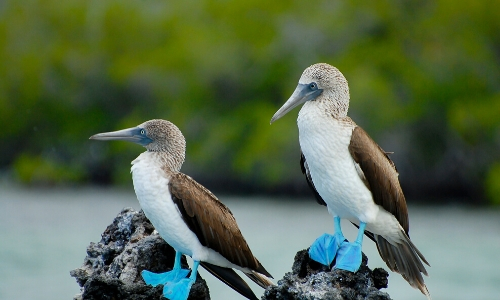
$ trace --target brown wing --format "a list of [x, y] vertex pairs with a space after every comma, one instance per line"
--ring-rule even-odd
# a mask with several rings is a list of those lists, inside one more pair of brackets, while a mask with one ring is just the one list
[[222, 203], [207, 189], [195, 181], [190, 177], [181, 173], [176, 173], [169, 179], [169, 189], [173, 199], [182, 215], [184, 220], [189, 227], [197, 236], [201, 244], [218, 252], [231, 262], [242, 267], [248, 268], [270, 277], [271, 276], [254, 256], [239, 229], [235, 219], [230, 210]]
[[394, 215], [408, 235], [409, 229], [408, 212], [406, 202], [398, 178], [398, 173], [393, 162], [379, 145], [375, 143], [361, 127], [356, 126], [353, 131], [349, 148], [350, 153], [354, 160], [360, 167], [364, 175], [365, 181], [372, 193], [373, 197], [375, 203], [381, 206], [390, 213]]
[[406, 202], [398, 179], [398, 173], [393, 162], [388, 156], [368, 135], [363, 129], [357, 126], [353, 131], [349, 148], [350, 153], [354, 160], [359, 166], [362, 172], [361, 176], [371, 191], [375, 203], [381, 206], [390, 213], [394, 215], [401, 225], [406, 234], [401, 242], [394, 245], [390, 243], [382, 236], [373, 234], [373, 233], [365, 230], [365, 234], [377, 243], [377, 248], [382, 258], [390, 269], [401, 274], [404, 279], [408, 281], [410, 285], [418, 289], [430, 299], [430, 295], [421, 274], [428, 275], [423, 263], [430, 265], [422, 254], [411, 241], [408, 234], [409, 228], [408, 214]]

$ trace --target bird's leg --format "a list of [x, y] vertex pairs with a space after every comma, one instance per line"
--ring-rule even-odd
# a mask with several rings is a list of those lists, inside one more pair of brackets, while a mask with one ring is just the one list
[[335, 235], [336, 239], [337, 240], [339, 245], [345, 242], [348, 242], [346, 238], [344, 236], [341, 229], [341, 221], [340, 217], [336, 216], [334, 218]]
[[162, 273], [155, 273], [145, 270], [143, 270], [141, 274], [146, 284], [156, 286], [160, 284], [166, 284], [179, 281], [184, 278], [189, 274], [189, 270], [181, 268], [181, 262], [182, 252], [176, 251], [173, 269], [170, 271]]
[[356, 272], [359, 268], [361, 264], [362, 260], [362, 244], [365, 227], [367, 223], [360, 222], [358, 234], [356, 241], [352, 243], [346, 243], [342, 244], [338, 250], [335, 268], [338, 269], [347, 270], [352, 272]]
[[164, 284], [163, 293], [164, 297], [173, 300], [187, 300], [191, 287], [196, 280], [197, 272], [200, 262], [198, 261], [194, 261], [190, 277], [188, 278], [184, 278], [176, 282]]
[[330, 266], [336, 256], [337, 252], [343, 243], [348, 242], [345, 238], [342, 233], [340, 223], [340, 217], [336, 216], [334, 217], [335, 229], [335, 235], [325, 234], [316, 239], [309, 249], [309, 254], [310, 258], [326, 266]]

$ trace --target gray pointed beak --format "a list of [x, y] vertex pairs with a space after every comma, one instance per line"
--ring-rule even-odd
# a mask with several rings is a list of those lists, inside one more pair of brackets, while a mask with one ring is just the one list
[[301, 84], [299, 83], [291, 96], [279, 110], [275, 113], [270, 122], [271, 124], [275, 121], [282, 117], [290, 111], [297, 106], [306, 102], [306, 101], [313, 100], [321, 94], [323, 90], [319, 89], [311, 90], [308, 84]]
[[142, 128], [136, 127], [132, 127], [134, 128], [130, 128], [117, 131], [103, 133], [99, 133], [92, 136], [88, 139], [106, 141], [115, 140], [119, 140], [133, 142], [145, 146], [153, 141], [147, 136]]

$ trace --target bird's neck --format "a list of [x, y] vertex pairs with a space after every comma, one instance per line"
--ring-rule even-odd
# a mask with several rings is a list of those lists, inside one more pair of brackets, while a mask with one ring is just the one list
[[340, 93], [338, 90], [337, 92], [328, 94], [324, 94], [321, 98], [317, 99], [319, 106], [327, 113], [333, 116], [334, 118], [339, 119], [346, 118], [349, 106], [349, 93]]
[[301, 115], [305, 115], [312, 114], [314, 120], [314, 116], [323, 115], [337, 119], [343, 119], [347, 117], [347, 115], [349, 104], [349, 98], [341, 98], [335, 99], [331, 97], [322, 97], [312, 101], [308, 101], [304, 104], [299, 113], [299, 118], [301, 118]]
[[161, 152], [147, 151], [142, 153], [132, 162], [132, 166], [144, 162], [150, 167], [156, 167], [160, 168], [169, 173], [175, 173], [179, 172], [181, 168], [184, 161], [184, 155], [177, 153]]

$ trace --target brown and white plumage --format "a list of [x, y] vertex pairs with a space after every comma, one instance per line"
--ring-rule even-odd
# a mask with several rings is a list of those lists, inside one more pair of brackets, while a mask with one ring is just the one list
[[[183, 220], [188, 226], [190, 230], [194, 232], [202, 245], [219, 253], [231, 263], [241, 268], [253, 271], [244, 273], [256, 283], [264, 288], [272, 284], [267, 278], [260, 274], [270, 277], [271, 276], [252, 253], [246, 241], [238, 228], [236, 221], [230, 210], [221, 202], [217, 198], [214, 194], [188, 176], [182, 173], [177, 173], [172, 175], [169, 182], [169, 187], [172, 198], [181, 213]], [[207, 265], [202, 263], [203, 267]]]
[[123, 140], [135, 142], [145, 147], [147, 151], [139, 155], [132, 163], [132, 174], [135, 192], [145, 214], [165, 241], [173, 247], [176, 251], [190, 256], [215, 276], [249, 299], [257, 299], [250, 288], [233, 269], [238, 269], [263, 288], [273, 284], [267, 277], [272, 277], [254, 256], [240, 231], [231, 211], [207, 189], [188, 176], [180, 172], [185, 156], [185, 139], [181, 132], [173, 123], [163, 120], [151, 120], [133, 128], [94, 135], [90, 139], [107, 140]]
[[298, 122], [301, 151], [301, 169], [319, 204], [326, 205], [332, 215], [347, 219], [357, 226], [362, 222], [366, 224], [365, 234], [376, 242], [379, 253], [390, 269], [401, 274], [409, 283], [430, 298], [422, 274], [428, 275], [424, 265], [428, 263], [422, 254], [409, 239], [409, 226], [407, 205], [398, 178], [398, 173], [393, 162], [383, 150], [369, 137], [367, 133], [347, 116], [350, 98], [347, 81], [337, 68], [322, 63], [313, 65], [305, 70], [294, 93], [272, 118], [272, 123], [300, 104], [304, 104], [299, 113]]

